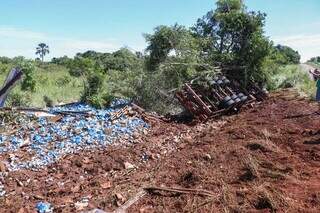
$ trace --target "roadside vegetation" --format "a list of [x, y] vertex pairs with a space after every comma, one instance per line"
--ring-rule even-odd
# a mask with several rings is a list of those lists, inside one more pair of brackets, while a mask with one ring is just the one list
[[206, 72], [214, 72], [221, 71], [232, 79], [236, 79], [244, 86], [251, 82], [255, 82], [272, 90], [290, 87], [297, 87], [307, 91], [312, 91], [312, 82], [297, 68], [300, 61], [300, 54], [289, 47], [280, 45], [275, 46], [264, 34], [265, 19], [266, 14], [260, 12], [248, 11], [241, 0], [219, 0], [215, 9], [210, 11], [198, 20], [191, 28], [177, 24], [170, 26], [159, 26], [155, 28], [153, 33], [144, 35], [148, 46], [144, 52], [133, 52], [128, 49], [124, 48], [112, 53], [103, 53], [92, 51], [81, 53], [72, 58], [66, 57], [54, 58], [49, 62], [43, 62], [46, 55], [50, 54], [49, 47], [46, 43], [40, 43], [35, 52], [40, 58], [33, 60], [27, 60], [21, 57], [12, 58], [0, 57], [0, 80], [4, 80], [5, 76], [12, 67], [19, 66], [25, 71], [24, 78], [10, 95], [8, 105], [19, 105], [43, 107], [47, 105], [70, 102], [79, 100], [84, 101], [97, 107], [103, 107], [115, 98], [126, 98], [134, 101], [146, 109], [164, 113], [175, 111], [179, 107], [174, 99], [173, 91], [181, 86], [184, 82], [189, 81]]
[[269, 89], [272, 90], [282, 89], [289, 88], [293, 88], [297, 89], [300, 94], [309, 98], [314, 99], [316, 87], [315, 86], [315, 81], [312, 80], [306, 71], [301, 68], [300, 66], [296, 65], [288, 65], [284, 66], [280, 66], [277, 70], [277, 71], [271, 78], [271, 84], [269, 85]]
[[318, 57], [313, 57], [309, 60], [308, 60], [307, 64], [308, 64], [319, 69], [320, 69], [320, 56], [316, 56]]

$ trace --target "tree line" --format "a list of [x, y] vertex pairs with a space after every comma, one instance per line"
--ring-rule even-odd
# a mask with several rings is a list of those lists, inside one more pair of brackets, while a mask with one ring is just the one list
[[[124, 47], [112, 53], [102, 53], [94, 51], [89, 51], [77, 54], [72, 58], [65, 56], [53, 59], [48, 63], [67, 67], [71, 75], [75, 77], [82, 77], [86, 79], [82, 100], [100, 106], [109, 103], [112, 97], [123, 97], [133, 99], [147, 109], [160, 111], [164, 109], [168, 110], [168, 106], [173, 102], [170, 98], [170, 91], [179, 87], [184, 83], [208, 71], [213, 71], [215, 67], [220, 67], [229, 78], [238, 80], [243, 86], [253, 81], [267, 86], [271, 76], [275, 73], [278, 66], [289, 64], [300, 64], [300, 56], [298, 52], [289, 47], [281, 45], [275, 45], [264, 33], [266, 14], [259, 11], [249, 11], [241, 0], [218, 0], [215, 8], [197, 20], [191, 28], [177, 24], [170, 26], [161, 25], [155, 28], [153, 33], [144, 35], [148, 46], [144, 52], [133, 52]], [[45, 55], [49, 53], [49, 45], [42, 43], [36, 48], [36, 53], [43, 63]]]

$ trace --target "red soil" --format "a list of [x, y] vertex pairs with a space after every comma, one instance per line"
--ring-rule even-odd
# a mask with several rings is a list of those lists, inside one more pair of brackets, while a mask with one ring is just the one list
[[[301, 98], [291, 91], [283, 91], [274, 94], [265, 102], [243, 110], [240, 114], [193, 126], [166, 123], [155, 120], [151, 121], [152, 127], [146, 135], [136, 135], [136, 144], [110, 147], [106, 150], [86, 152], [68, 156], [57, 163], [41, 171], [25, 171], [11, 172], [2, 180], [8, 195], [0, 200], [0, 212], [34, 212], [37, 201], [47, 201], [55, 207], [55, 212], [75, 212], [97, 208], [107, 211], [115, 210], [126, 201], [133, 197], [145, 186], [159, 186], [209, 190], [214, 196], [207, 196], [159, 191], [153, 193], [149, 192], [129, 208], [127, 212], [275, 212], [320, 212], [320, 115], [294, 117], [296, 115], [308, 114], [317, 110], [317, 105]], [[81, 201], [85, 196], [90, 200], [88, 206], [81, 208], [76, 202]]]

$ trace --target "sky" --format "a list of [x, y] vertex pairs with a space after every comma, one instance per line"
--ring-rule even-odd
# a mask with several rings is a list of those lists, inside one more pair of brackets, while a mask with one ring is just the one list
[[[87, 50], [93, 50], [103, 52], [112, 52], [124, 46], [136, 51], [143, 51], [146, 46], [143, 34], [152, 32], [157, 25], [172, 25], [176, 23], [190, 27], [209, 10], [215, 8], [215, 0], [83, 0], [0, 0], [1, 4], [0, 11], [1, 16], [0, 23], [0, 56], [12, 57], [21, 55], [30, 58], [35, 58], [35, 49], [38, 43], [43, 42], [49, 44], [50, 52], [46, 59], [66, 55], [72, 57], [78, 52], [83, 52]], [[320, 0], [244, 0], [248, 9], [267, 13], [265, 33], [273, 42], [290, 46], [300, 52], [303, 62], [314, 56], [320, 56]]]

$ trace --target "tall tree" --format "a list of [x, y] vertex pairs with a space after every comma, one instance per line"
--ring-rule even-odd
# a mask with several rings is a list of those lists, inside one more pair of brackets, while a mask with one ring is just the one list
[[156, 27], [153, 34], [145, 34], [146, 41], [148, 45], [146, 50], [149, 55], [147, 58], [147, 64], [149, 69], [153, 71], [157, 69], [159, 65], [167, 60], [169, 56], [176, 56], [176, 58], [189, 58], [185, 60], [192, 62], [190, 60], [190, 58], [194, 58], [193, 63], [197, 55], [198, 45], [197, 41], [192, 34], [190, 30], [181, 25], [176, 24], [173, 26], [160, 26]]
[[263, 81], [266, 79], [262, 69], [262, 65], [271, 48], [271, 44], [264, 34], [263, 28], [265, 23], [265, 19], [266, 15], [264, 13], [247, 11], [245, 6], [241, 0], [218, 0], [216, 9], [209, 12], [202, 18], [198, 20], [196, 25], [193, 28], [195, 35], [199, 37], [202, 41], [203, 52], [208, 55], [209, 62], [226, 65], [229, 67], [227, 73], [238, 79], [245, 84], [250, 80]]
[[36, 49], [36, 55], [39, 55], [43, 63], [44, 59], [44, 57], [45, 55], [50, 53], [49, 51], [49, 47], [48, 45], [44, 43], [40, 43]]

